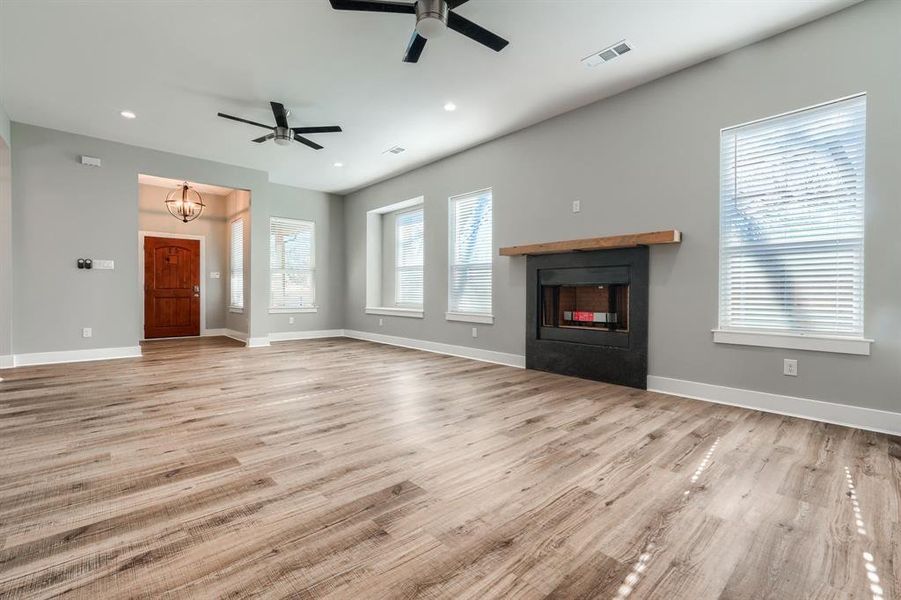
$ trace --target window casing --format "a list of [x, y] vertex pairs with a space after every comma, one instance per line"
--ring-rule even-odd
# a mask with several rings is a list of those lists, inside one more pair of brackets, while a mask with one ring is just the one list
[[424, 212], [422, 206], [418, 208], [403, 212], [396, 215], [395, 224], [395, 305], [402, 307], [422, 307], [423, 303]]
[[[719, 332], [761, 333], [773, 336], [797, 336], [863, 338], [864, 331], [864, 220], [866, 95], [858, 96], [724, 130], [721, 139]], [[787, 347], [779, 343], [751, 343]]]
[[315, 227], [314, 222], [277, 217], [270, 217], [270, 312], [296, 312], [315, 308]]
[[488, 189], [449, 198], [449, 221], [450, 237], [448, 295], [448, 319], [458, 316], [471, 316], [491, 318], [492, 308], [492, 231], [493, 225], [492, 210], [492, 191]]
[[244, 219], [236, 219], [230, 223], [229, 246], [229, 309], [234, 312], [243, 311], [244, 303]]

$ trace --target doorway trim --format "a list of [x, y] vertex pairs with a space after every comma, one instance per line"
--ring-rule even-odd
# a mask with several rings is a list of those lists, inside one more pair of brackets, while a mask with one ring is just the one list
[[[145, 287], [144, 268], [144, 245], [145, 237], [154, 237], [191, 240], [199, 240], [200, 244], [200, 293], [201, 297], [200, 308], [200, 336], [207, 336], [206, 317], [206, 270], [205, 265], [206, 249], [205, 236], [201, 235], [180, 234], [139, 230], [138, 235], [138, 281], [140, 312], [140, 340], [145, 342], [144, 331], [145, 324], [144, 301]], [[153, 338], [157, 339], [168, 339], [166, 338]]]

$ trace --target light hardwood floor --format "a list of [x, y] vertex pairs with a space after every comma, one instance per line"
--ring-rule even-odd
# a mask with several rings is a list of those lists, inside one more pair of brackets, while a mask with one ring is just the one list
[[542, 373], [344, 339], [278, 343], [270, 348], [246, 349], [227, 339], [148, 342], [141, 359], [13, 369], [0, 376], [0, 598], [368, 598], [843, 599], [901, 599], [900, 444], [889, 436]]

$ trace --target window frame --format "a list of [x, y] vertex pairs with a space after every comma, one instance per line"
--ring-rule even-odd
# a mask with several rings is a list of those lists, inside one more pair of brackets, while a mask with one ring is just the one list
[[[425, 273], [425, 220], [424, 205], [420, 204], [413, 207], [396, 212], [394, 216], [395, 221], [394, 226], [395, 231], [394, 280], [394, 307], [404, 309], [422, 310], [424, 305], [425, 287], [424, 277]], [[400, 225], [400, 219], [402, 215], [408, 214], [418, 212], [422, 214], [422, 258], [421, 263], [417, 266], [400, 267], [401, 242], [399, 233]], [[422, 283], [420, 293], [422, 297], [422, 301], [418, 303], [401, 302], [397, 299], [400, 297], [400, 279], [399, 275], [402, 270], [407, 271], [418, 270], [421, 274]]]
[[[245, 234], [245, 222], [243, 217], [238, 217], [229, 222], [228, 240], [229, 248], [228, 268], [229, 268], [229, 302], [228, 311], [234, 313], [243, 313], [245, 304], [244, 268], [245, 256], [244, 248]], [[235, 254], [234, 250], [235, 237], [234, 233], [236, 224], [240, 224], [241, 234], [241, 246], [240, 250], [241, 262], [241, 267], [239, 272], [235, 270], [234, 265]], [[241, 301], [240, 305], [236, 304], [234, 300], [235, 283], [234, 279], [237, 274], [240, 274], [241, 284], [240, 289]]]
[[[448, 223], [447, 310], [445, 314], [445, 320], [487, 324], [494, 324], [494, 260], [495, 242], [494, 227], [495, 223], [494, 214], [494, 195], [492, 186], [448, 197]], [[490, 308], [488, 312], [474, 312], [455, 310], [453, 304], [453, 281], [454, 269], [459, 266], [455, 261], [455, 254], [457, 216], [456, 203], [463, 200], [481, 196], [488, 194], [491, 208], [491, 219], [489, 233], [491, 238], [490, 257], [488, 263], [470, 263], [470, 266], [475, 265], [487, 266], [490, 277], [491, 292], [489, 296], [490, 302]]]
[[[313, 313], [318, 312], [317, 295], [316, 262], [316, 222], [311, 220], [271, 215], [269, 219], [269, 232], [268, 247], [270, 251], [268, 270], [269, 305], [267, 310], [271, 314], [290, 314]], [[311, 232], [310, 257], [310, 267], [302, 269], [273, 268], [271, 252], [273, 231], [273, 225], [275, 221], [291, 222], [310, 226]], [[279, 307], [273, 306], [272, 282], [272, 273], [304, 273], [309, 272], [311, 277], [312, 299], [311, 304], [295, 307]]]
[[[719, 133], [720, 148], [718, 153], [720, 164], [719, 172], [720, 180], [717, 202], [718, 216], [717, 328], [713, 330], [713, 341], [717, 343], [864, 355], [870, 355], [870, 344], [874, 341], [859, 334], [846, 334], [842, 332], [767, 329], [737, 326], [724, 322], [723, 315], [725, 259], [723, 229], [723, 214], [726, 196], [722, 142], [724, 135], [731, 131], [794, 116], [802, 113], [861, 98], [866, 102], [867, 93], [859, 93], [799, 109], [721, 129]], [[863, 232], [860, 243], [861, 279], [859, 319], [862, 331], [865, 327], [865, 307], [864, 303], [866, 261], [865, 256], [866, 230], [866, 114], [867, 108], [865, 104], [864, 140], [862, 173], [864, 182], [862, 217], [863, 221]]]

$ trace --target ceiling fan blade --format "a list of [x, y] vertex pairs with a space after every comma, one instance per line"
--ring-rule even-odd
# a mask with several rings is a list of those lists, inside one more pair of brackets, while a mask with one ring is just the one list
[[467, 2], [469, 0], [446, 0], [446, 4], [447, 4], [449, 10], [450, 10], [454, 9]]
[[295, 127], [290, 129], [296, 134], [303, 134], [326, 133], [341, 132], [342, 130], [340, 126], [323, 126], [321, 127]]
[[428, 39], [421, 36], [416, 32], [414, 31], [409, 43], [402, 62], [411, 63], [417, 63]]
[[498, 52], [508, 45], [509, 42], [484, 28], [453, 12], [449, 12], [448, 17], [447, 26], [452, 29]]
[[295, 134], [294, 136], [294, 140], [303, 144], [315, 150], [319, 150], [324, 147], [312, 141], [299, 135]]
[[279, 127], [288, 128], [287, 116], [286, 108], [280, 103], [276, 102], [270, 102], [277, 126]]
[[243, 123], [249, 124], [268, 129], [273, 129], [273, 127], [271, 126], [241, 118], [225, 114], [220, 112], [218, 115], [220, 117]]
[[270, 133], [266, 135], [258, 138], [251, 140], [256, 143], [261, 143], [268, 140], [272, 139], [276, 136], [275, 135], [274, 133]]
[[411, 4], [394, 2], [380, 2], [364, 0], [330, 0], [332, 8], [338, 10], [346, 10], [376, 12], [396, 13], [407, 14], [415, 14], [415, 3]]

